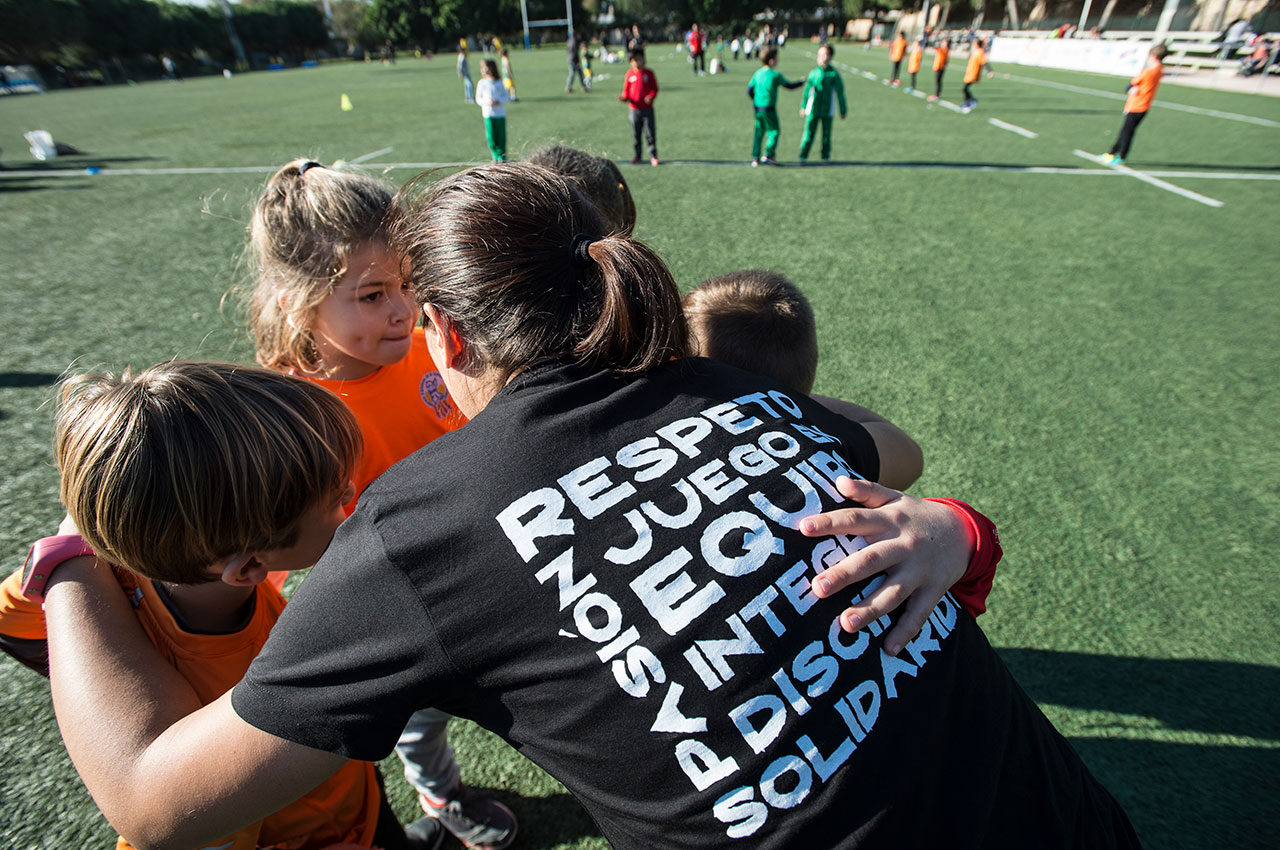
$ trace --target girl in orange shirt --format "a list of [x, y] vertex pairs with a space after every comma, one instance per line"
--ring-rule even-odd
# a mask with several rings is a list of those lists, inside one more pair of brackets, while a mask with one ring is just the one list
[[1124, 109], [1124, 123], [1110, 151], [1099, 158], [1105, 164], [1123, 164], [1127, 156], [1136, 128], [1148, 112], [1162, 76], [1162, 61], [1168, 52], [1165, 44], [1157, 44], [1150, 50], [1144, 69], [1131, 80]]
[[895, 87], [900, 85], [901, 81], [899, 75], [901, 63], [906, 49], [907, 43], [905, 36], [900, 32], [898, 32], [890, 45], [890, 57], [892, 64], [891, 77], [888, 84]]
[[[977, 99], [973, 96], [970, 86], [978, 81], [987, 62], [985, 47], [985, 41], [976, 38], [973, 43], [964, 78], [963, 100], [962, 107], [967, 112], [977, 105]], [[990, 77], [993, 72], [988, 68], [987, 73]]]
[[908, 72], [910, 75], [910, 83], [907, 89], [908, 93], [916, 89], [917, 75], [920, 68], [924, 49], [924, 40], [922, 36], [912, 46], [908, 59]]
[[[411, 290], [387, 241], [387, 220], [396, 190], [369, 176], [330, 169], [315, 161], [294, 160], [271, 176], [254, 210], [250, 230], [250, 246], [257, 279], [247, 310], [260, 364], [305, 378], [333, 391], [354, 414], [364, 438], [364, 451], [353, 479], [357, 495], [388, 468], [463, 422], [429, 353]], [[418, 791], [422, 807], [469, 847], [504, 848], [514, 840], [517, 822], [508, 808], [461, 785], [459, 769], [446, 739], [449, 715], [431, 708], [415, 712], [397, 747], [408, 781]], [[355, 498], [346, 507], [348, 515], [355, 508]]]
[[932, 67], [935, 73], [935, 93], [928, 97], [929, 102], [940, 100], [943, 76], [948, 62], [950, 50], [950, 39], [944, 39], [937, 49]]

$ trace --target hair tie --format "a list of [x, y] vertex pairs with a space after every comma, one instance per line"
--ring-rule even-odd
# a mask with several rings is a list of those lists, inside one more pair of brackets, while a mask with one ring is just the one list
[[321, 163], [314, 161], [306, 161], [299, 167], [299, 177], [301, 177], [305, 174], [307, 170], [313, 167], [318, 167], [322, 168], [325, 167]]
[[592, 261], [589, 251], [589, 246], [598, 240], [594, 237], [580, 233], [574, 236], [571, 243], [571, 253], [580, 263], [585, 264]]

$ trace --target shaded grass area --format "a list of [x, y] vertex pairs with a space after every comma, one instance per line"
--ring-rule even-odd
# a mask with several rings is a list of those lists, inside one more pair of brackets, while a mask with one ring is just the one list
[[[996, 79], [979, 83], [980, 109], [965, 117], [846, 73], [851, 117], [835, 126], [835, 169], [749, 169], [750, 112], [743, 90], [752, 65], [738, 64], [724, 77], [695, 78], [669, 46], [649, 50], [662, 87], [656, 116], [662, 157], [706, 164], [625, 168], [639, 208], [638, 236], [660, 250], [683, 288], [733, 268], [774, 267], [795, 279], [815, 303], [822, 351], [817, 391], [865, 403], [900, 424], [924, 446], [927, 467], [915, 493], [961, 496], [997, 520], [1007, 553], [982, 624], [1028, 691], [1129, 811], [1150, 847], [1273, 846], [1280, 840], [1280, 738], [1273, 709], [1280, 659], [1274, 553], [1280, 545], [1280, 463], [1274, 182], [1169, 179], [1226, 203], [1217, 211], [1122, 176], [1039, 175], [885, 167], [904, 164], [1093, 167], [1070, 151], [1106, 149], [1121, 121], [1117, 100]], [[273, 166], [300, 154], [331, 162], [394, 146], [374, 162], [478, 161], [487, 156], [479, 110], [464, 104], [450, 57], [388, 66], [356, 65], [0, 100], [0, 221], [9, 300], [0, 355], [0, 547], [10, 568], [60, 517], [50, 446], [53, 382], [65, 368], [140, 367], [172, 356], [248, 360], [253, 352], [227, 294], [245, 275], [239, 258], [249, 207], [265, 173], [113, 176], [123, 168]], [[0, 661], [0, 709], [8, 719], [0, 759], [0, 833], [13, 848], [106, 846], [111, 832], [84, 793], [61, 747], [44, 683], [9, 661]], [[562, 51], [513, 55], [521, 100], [508, 111], [512, 154], [518, 157], [555, 138], [628, 161], [631, 156], [619, 67], [597, 63], [597, 93], [565, 95]], [[523, 847], [600, 848], [593, 825], [563, 789], [491, 735], [459, 723], [452, 736], [468, 782], [492, 790], [521, 814]], [[1139, 130], [1130, 161], [1137, 168], [1280, 173], [1280, 130], [1157, 108]], [[1164, 87], [1160, 100], [1280, 120], [1276, 99]], [[40, 127], [87, 154], [40, 165], [25, 159], [20, 131]], [[793, 160], [800, 136], [799, 93], [782, 93], [782, 160]], [[1117, 79], [1017, 67], [1015, 74], [1119, 92]], [[415, 804], [393, 760], [384, 767], [398, 813], [411, 819]], [[838, 47], [836, 60], [885, 74], [884, 52]], [[809, 68], [806, 45], [785, 50], [781, 71], [796, 79]], [[986, 124], [994, 116], [1041, 134], [1031, 141]], [[953, 64], [944, 94], [958, 97], [962, 68]], [[356, 110], [337, 109], [346, 92]]]

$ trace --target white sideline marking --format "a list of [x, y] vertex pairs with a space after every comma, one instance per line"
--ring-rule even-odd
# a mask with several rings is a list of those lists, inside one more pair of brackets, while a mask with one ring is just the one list
[[[1280, 121], [1235, 113], [1221, 111], [1156, 100], [1153, 105], [1159, 107], [1228, 120], [1232, 120], [1269, 127], [1280, 127]], [[1047, 87], [1123, 101], [1127, 98], [1125, 94], [1083, 87], [1009, 74], [1004, 74], [1005, 78], [1019, 82]]]
[[[1124, 167], [1090, 169], [1056, 166], [970, 165], [942, 163], [925, 164], [885, 162], [881, 163], [863, 162], [837, 163], [821, 167], [842, 168], [965, 171], [1028, 174], [1049, 174], [1082, 177], [1115, 177], [1139, 174]], [[121, 169], [105, 168], [96, 177], [222, 174], [270, 174], [278, 170], [279, 165], [185, 168]], [[1248, 172], [1148, 171], [1140, 174], [1155, 177], [1255, 181], [1280, 181], [1280, 174]], [[420, 171], [435, 168], [464, 168], [483, 164], [477, 160], [449, 162], [403, 162], [378, 164], [379, 171], [408, 170]], [[59, 170], [0, 170], [0, 183], [7, 177], [40, 178], [89, 178], [82, 169]], [[746, 166], [747, 162], [729, 161], [723, 162], [664, 160], [663, 166]], [[958, 108], [946, 101], [937, 101], [943, 105]], [[1093, 156], [1080, 152], [1087, 158], [1096, 161]]]
[[[1122, 165], [1111, 165], [1107, 167], [1154, 186], [1209, 206], [1219, 208], [1223, 206], [1223, 202], [1208, 197], [1185, 189]], [[1075, 148], [1073, 153], [1082, 158], [1097, 162], [1097, 156]]]
[[349, 161], [352, 164], [360, 164], [374, 158], [384, 155], [393, 151], [395, 148], [390, 146], [373, 152], [364, 154]]
[[1034, 132], [1013, 124], [1008, 123], [995, 118], [989, 118], [988, 123], [999, 128], [1015, 133], [1026, 138], [1033, 139], [1038, 138], [1038, 134]]
[[940, 98], [936, 103], [955, 112], [962, 114], [965, 114], [962, 107], [949, 101]]
[[926, 94], [922, 91], [918, 89], [912, 89], [909, 93], [915, 97], [920, 98], [925, 98]]

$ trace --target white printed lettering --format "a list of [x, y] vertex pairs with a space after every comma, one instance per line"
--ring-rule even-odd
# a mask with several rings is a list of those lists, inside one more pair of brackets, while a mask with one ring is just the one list
[[698, 490], [715, 504], [722, 504], [732, 495], [745, 487], [747, 483], [742, 479], [737, 477], [730, 479], [723, 471], [725, 464], [721, 459], [715, 459], [689, 474], [688, 479]]
[[699, 589], [683, 569], [693, 558], [686, 548], [681, 547], [651, 566], [630, 582], [630, 586], [650, 614], [668, 635], [675, 635], [727, 594], [714, 580]]
[[737, 615], [729, 615], [725, 621], [736, 637], [727, 639], [707, 639], [695, 641], [695, 645], [706, 657], [715, 670], [725, 682], [735, 674], [726, 659], [730, 656], [763, 654], [763, 650]]
[[[783, 554], [784, 548], [782, 540], [774, 536], [760, 516], [749, 512], [737, 511], [721, 516], [709, 524], [703, 532], [701, 543], [702, 556], [710, 567], [726, 576], [737, 577], [752, 573], [764, 564], [772, 554]], [[735, 532], [742, 532], [740, 548], [744, 554], [733, 556], [726, 555], [723, 550], [723, 541]]]
[[[746, 742], [756, 754], [760, 754], [782, 733], [786, 718], [786, 708], [784, 702], [777, 696], [770, 694], [763, 694], [752, 698], [730, 710], [729, 716]], [[752, 718], [763, 713], [769, 714], [761, 726], [754, 724]]]
[[740, 609], [738, 613], [745, 622], [759, 615], [765, 621], [776, 636], [782, 636], [786, 630], [785, 626], [769, 606], [778, 597], [778, 592], [772, 587], [766, 587], [762, 592]]
[[674, 467], [678, 460], [678, 455], [674, 450], [661, 447], [657, 437], [645, 437], [623, 447], [616, 455], [616, 460], [619, 465], [625, 468], [638, 470], [633, 477], [638, 482], [645, 482], [662, 477]]
[[636, 492], [635, 487], [627, 481], [616, 485], [603, 472], [612, 464], [605, 458], [601, 457], [592, 460], [558, 479], [559, 484], [569, 498], [586, 519], [594, 519], [608, 509]]
[[738, 765], [733, 756], [721, 759], [706, 745], [694, 739], [684, 739], [675, 746], [675, 755], [680, 766], [698, 791], [704, 791], [716, 783], [732, 775], [738, 770]]
[[[574, 534], [573, 520], [563, 518], [565, 503], [564, 497], [556, 490], [549, 487], [530, 492], [516, 500], [495, 517], [507, 536], [526, 563], [539, 553], [534, 541], [541, 537]], [[526, 522], [521, 521], [536, 509], [536, 513]]]
[[639, 510], [633, 509], [625, 512], [624, 517], [630, 524], [636, 535], [636, 542], [624, 549], [617, 547], [610, 547], [604, 554], [605, 559], [613, 563], [621, 565], [628, 565], [636, 562], [647, 556], [652, 546], [652, 530]]
[[838, 676], [838, 661], [823, 652], [823, 644], [819, 641], [813, 641], [801, 650], [794, 659], [792, 667], [792, 676], [803, 684], [812, 682], [806, 689], [807, 696], [816, 698], [826, 693], [834, 683]]
[[[621, 630], [621, 622], [622, 616], [620, 608], [612, 598], [601, 592], [591, 592], [581, 597], [576, 604], [573, 613], [575, 623], [583, 637], [597, 643], [604, 643], [616, 637]], [[603, 624], [597, 625], [592, 618], [592, 611], [600, 611], [603, 615]]]
[[786, 528], [793, 530], [798, 528], [801, 519], [818, 513], [821, 509], [821, 499], [817, 492], [804, 476], [794, 469], [786, 469], [783, 476], [795, 485], [802, 495], [803, 503], [795, 512], [787, 511], [777, 506], [762, 493], [756, 492], [750, 495], [750, 501], [765, 517]]
[[754, 800], [754, 789], [749, 786], [742, 786], [731, 791], [720, 797], [713, 806], [713, 813], [718, 820], [728, 825], [725, 834], [730, 838], [737, 839], [753, 835], [767, 821], [768, 811], [766, 804]]
[[545, 584], [553, 575], [558, 577], [559, 610], [563, 610], [573, 603], [597, 583], [595, 576], [589, 573], [575, 584], [573, 580], [572, 571], [573, 549], [571, 547], [546, 566], [539, 570], [534, 576], [540, 584]]
[[652, 501], [646, 502], [641, 505], [641, 509], [645, 516], [662, 527], [673, 529], [683, 528], [693, 523], [701, 513], [701, 500], [694, 488], [684, 479], [679, 479], [673, 486], [676, 491], [684, 497], [686, 502], [684, 510], [678, 515], [667, 514], [656, 506]]
[[776, 469], [779, 465], [775, 460], [754, 444], [737, 446], [730, 450], [729, 457], [730, 466], [736, 471], [743, 475], [750, 477], [758, 477]]
[[823, 756], [819, 749], [810, 736], [804, 735], [797, 738], [796, 743], [822, 782], [826, 782], [840, 766], [844, 764], [852, 754], [856, 748], [853, 741], [846, 737], [842, 739], [830, 756]]
[[[760, 788], [762, 796], [771, 806], [780, 809], [790, 809], [801, 803], [807, 797], [812, 785], [812, 772], [806, 762], [798, 756], [784, 756], [771, 763], [763, 773]], [[787, 773], [795, 774], [795, 786], [789, 793], [777, 790], [778, 781]]]
[[652, 651], [643, 646], [633, 646], [627, 650], [626, 658], [614, 660], [610, 666], [615, 679], [622, 690], [632, 697], [645, 698], [651, 688], [650, 675], [653, 683], [660, 684], [666, 682], [666, 674], [661, 662]]
[[695, 734], [707, 731], [708, 726], [706, 717], [688, 717], [680, 709], [678, 704], [684, 689], [678, 682], [672, 681], [669, 685], [660, 709], [650, 729], [651, 732], [664, 733]]
[[889, 700], [897, 697], [897, 688], [894, 680], [898, 674], [905, 673], [914, 678], [918, 673], [918, 668], [905, 660], [889, 655], [882, 650], [879, 654], [883, 674], [885, 695]]
[[727, 402], [713, 407], [703, 411], [703, 415], [711, 420], [728, 432], [735, 435], [743, 433], [761, 425], [762, 421], [754, 417], [747, 418], [746, 414], [741, 411], [735, 403]]
[[712, 432], [713, 426], [705, 419], [698, 416], [678, 420], [657, 430], [658, 435], [669, 442], [677, 449], [688, 457], [697, 457], [699, 453], [698, 444]]

